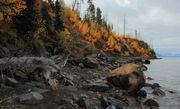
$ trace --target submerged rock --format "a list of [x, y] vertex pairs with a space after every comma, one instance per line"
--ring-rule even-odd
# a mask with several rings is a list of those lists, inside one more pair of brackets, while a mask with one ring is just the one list
[[125, 91], [131, 94], [133, 94], [140, 90], [144, 85], [145, 83], [145, 78], [143, 73], [140, 68], [142, 67], [142, 65], [134, 64], [126, 64], [122, 66], [121, 67], [116, 69], [109, 73], [108, 78], [107, 76], [107, 81], [113, 85], [123, 90], [127, 90]]
[[165, 92], [158, 88], [156, 89], [151, 93], [157, 96], [165, 96], [166, 95]]
[[155, 80], [153, 78], [149, 77], [147, 77], [147, 80]]

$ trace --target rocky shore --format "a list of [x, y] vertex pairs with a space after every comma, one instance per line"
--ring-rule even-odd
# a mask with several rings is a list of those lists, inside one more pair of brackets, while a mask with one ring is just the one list
[[79, 58], [70, 57], [64, 54], [60, 55], [53, 56], [49, 58], [41, 57], [20, 57], [4, 58], [0, 59], [0, 68], [1, 74], [0, 83], [0, 109], [158, 109], [159, 105], [156, 101], [147, 97], [147, 92], [141, 88], [148, 87], [153, 90], [153, 94], [159, 96], [165, 96], [165, 94], [160, 88], [159, 84], [146, 84], [146, 78], [144, 72], [148, 68], [143, 64], [150, 64], [150, 61], [148, 59], [140, 57], [110, 57], [102, 53], [98, 54]]

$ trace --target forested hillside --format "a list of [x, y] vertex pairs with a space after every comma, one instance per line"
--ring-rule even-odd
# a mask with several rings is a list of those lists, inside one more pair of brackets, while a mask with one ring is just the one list
[[151, 58], [155, 57], [155, 53], [153, 49], [146, 43], [140, 39], [133, 37], [129, 35], [125, 35], [116, 34], [113, 30], [113, 25], [107, 23], [107, 22], [103, 16], [101, 9], [94, 5], [92, 0], [84, 1], [88, 3], [88, 7], [86, 13], [83, 17], [80, 17], [80, 13], [78, 9], [72, 8], [66, 6], [63, 1], [55, 1], [47, 0], [49, 1], [37, 0], [1, 0], [0, 3], [0, 57], [15, 56], [47, 56], [56, 55], [62, 53], [66, 53], [75, 56], [80, 54], [84, 55], [88, 55], [102, 51], [110, 55], [123, 56], [142, 56]]

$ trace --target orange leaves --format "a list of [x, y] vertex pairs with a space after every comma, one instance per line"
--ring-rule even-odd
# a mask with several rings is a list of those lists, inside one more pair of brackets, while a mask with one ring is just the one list
[[98, 25], [97, 23], [90, 20], [89, 22], [85, 22], [85, 21], [79, 19], [78, 15], [79, 14], [75, 12], [68, 8], [65, 8], [65, 19], [66, 23], [71, 25], [72, 29], [77, 31], [79, 34], [81, 38], [90, 42], [95, 45], [95, 47], [102, 50], [106, 52], [112, 51], [116, 52], [120, 52], [121, 50], [121, 54], [122, 52], [124, 56], [130, 56], [132, 53], [132, 51], [130, 55], [130, 49], [134, 49], [136, 51], [141, 54], [144, 53], [148, 53], [149, 50], [143, 49], [145, 48], [140, 47], [138, 42], [140, 39], [132, 37], [133, 36], [127, 35], [125, 36], [127, 37], [123, 37], [123, 35], [118, 35], [114, 32], [111, 30], [112, 31], [108, 31], [107, 27]]
[[26, 8], [25, 1], [21, 0], [1, 0], [0, 3], [0, 8], [1, 6], [0, 11], [0, 21], [4, 19], [6, 19], [10, 20], [11, 17], [16, 15], [19, 14], [20, 14], [20, 12]]
[[115, 45], [114, 49], [117, 51], [121, 51], [122, 49], [119, 45]]

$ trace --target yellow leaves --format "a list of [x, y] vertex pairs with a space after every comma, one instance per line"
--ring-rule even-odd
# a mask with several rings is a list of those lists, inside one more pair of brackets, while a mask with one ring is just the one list
[[122, 49], [119, 45], [115, 45], [114, 49], [117, 51], [121, 51]]
[[138, 48], [139, 47], [138, 42], [133, 41], [133, 43], [132, 41], [130, 45], [134, 48]]
[[124, 55], [126, 56], [130, 56], [130, 53], [127, 51], [125, 51]]
[[18, 15], [16, 14], [20, 14], [21, 11], [26, 8], [25, 1], [21, 0], [1, 0], [0, 3], [0, 8], [1, 6], [0, 11], [0, 22], [2, 20], [9, 19], [13, 16]]
[[[111, 30], [112, 31], [108, 31], [107, 27], [98, 25], [97, 23], [90, 20], [88, 23], [84, 21], [79, 19], [78, 17], [78, 13], [74, 11], [73, 11], [69, 8], [65, 8], [65, 18], [66, 23], [71, 25], [72, 29], [77, 31], [79, 33], [80, 37], [84, 39], [85, 40], [90, 42], [96, 46], [96, 48], [100, 49], [106, 52], [113, 51], [121, 51], [125, 56], [129, 56], [133, 53], [130, 54], [130, 50], [129, 52], [128, 50], [133, 49], [134, 49], [138, 52], [142, 54], [143, 53], [148, 53], [149, 50], [143, 49], [145, 48], [140, 47], [138, 42], [140, 39], [133, 37], [129, 35], [126, 35], [125, 39], [123, 36], [124, 35], [118, 35], [114, 32]], [[127, 50], [127, 51], [122, 51], [122, 49], [124, 46], [125, 48], [123, 49], [128, 49]], [[135, 41], [132, 42], [127, 39], [131, 39]]]

